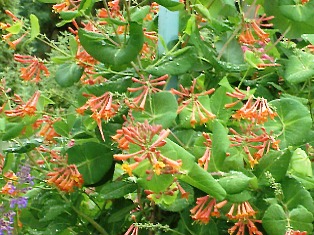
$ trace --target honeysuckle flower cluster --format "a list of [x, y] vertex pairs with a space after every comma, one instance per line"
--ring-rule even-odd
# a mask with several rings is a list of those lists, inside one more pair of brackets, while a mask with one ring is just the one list
[[77, 10], [80, 4], [81, 0], [64, 0], [52, 6], [52, 10], [53, 8], [54, 12], [59, 13], [63, 11], [66, 12], [70, 11], [74, 11]]
[[[230, 220], [237, 220], [237, 221], [234, 226], [229, 229], [228, 232], [231, 235], [235, 234], [240, 235], [244, 235], [247, 227], [249, 234], [262, 235], [262, 234], [255, 225], [255, 223], [262, 223], [262, 221], [260, 220], [256, 220], [255, 217], [256, 213], [257, 213], [252, 207], [248, 201], [247, 201], [237, 204], [233, 203], [229, 211], [226, 215]], [[234, 214], [235, 207], [237, 210], [236, 214]]]
[[48, 77], [49, 77], [50, 74], [46, 66], [45, 66], [43, 61], [34, 56], [26, 55], [15, 54], [14, 56], [14, 60], [23, 64], [30, 64], [28, 65], [30, 66], [21, 68], [21, 78], [26, 81], [31, 81], [37, 83], [41, 81], [40, 75], [41, 77], [41, 71], [43, 71], [45, 76]]
[[20, 96], [16, 94], [14, 96], [14, 102], [18, 104], [14, 109], [4, 111], [5, 115], [9, 117], [23, 117], [27, 115], [31, 116], [35, 115], [35, 113], [37, 110], [36, 106], [39, 98], [40, 96], [40, 92], [38, 91], [36, 91], [30, 99], [26, 102], [24, 102]]
[[97, 124], [103, 140], [105, 140], [105, 139], [102, 128], [102, 120], [107, 121], [108, 121], [116, 115], [120, 106], [117, 102], [113, 100], [113, 94], [109, 92], [105, 92], [104, 94], [98, 97], [94, 95], [90, 95], [88, 94], [84, 95], [89, 98], [84, 105], [76, 110], [79, 114], [83, 115], [85, 111], [89, 109], [92, 113], [91, 117], [95, 120]]
[[61, 119], [53, 119], [49, 116], [47, 115], [43, 115], [43, 117], [39, 119], [38, 118], [34, 124], [33, 123], [33, 128], [39, 130], [36, 135], [40, 137], [43, 137], [44, 141], [49, 142], [55, 142], [54, 138], [56, 137], [60, 137], [60, 136], [55, 130], [53, 126], [53, 124], [59, 120]]
[[50, 172], [47, 174], [48, 178], [47, 183], [56, 187], [60, 190], [69, 193], [69, 192], [73, 192], [75, 187], [80, 188], [83, 186], [84, 181], [83, 177], [78, 170], [76, 165], [72, 164], [71, 165], [63, 166], [65, 167], [54, 168], [54, 171]]
[[[9, 32], [6, 34], [2, 35], [2, 39], [9, 45], [11, 49], [15, 50], [17, 45], [22, 42], [23, 38], [27, 35], [27, 32], [23, 34], [23, 35], [16, 39], [12, 39], [17, 37], [13, 36], [15, 35], [15, 33]], [[15, 24], [21, 24], [19, 25], [23, 26], [23, 21], [14, 15], [11, 11], [7, 10], [5, 10], [5, 13], [12, 19], [13, 23], [14, 24], [0, 22], [0, 29], [4, 30], [5, 31]]]
[[142, 75], [140, 79], [133, 77], [132, 80], [135, 84], [136, 83], [141, 85], [137, 87], [130, 87], [129, 86], [128, 91], [133, 93], [140, 92], [140, 94], [136, 97], [130, 100], [126, 99], [125, 101], [128, 106], [132, 109], [137, 109], [144, 110], [146, 101], [150, 94], [155, 93], [160, 91], [161, 90], [157, 87], [163, 86], [166, 84], [166, 80], [167, 80], [169, 76], [167, 74], [160, 77], [152, 79], [151, 80], [152, 76], [150, 74], [147, 79], [143, 76]]
[[178, 96], [178, 103], [180, 104], [177, 111], [178, 114], [191, 105], [192, 113], [191, 112], [190, 123], [193, 128], [199, 122], [200, 125], [206, 123], [210, 120], [214, 119], [216, 116], [212, 113], [198, 100], [200, 96], [204, 96], [212, 94], [215, 90], [214, 88], [210, 89], [211, 90], [200, 92], [202, 93], [195, 93], [195, 88], [197, 80], [195, 79], [194, 79], [190, 88], [187, 88], [183, 87], [180, 83], [180, 91], [176, 90], [172, 88], [171, 91], [173, 94]]
[[[174, 174], [179, 172], [181, 164], [182, 164], [181, 160], [173, 160], [163, 155], [159, 149], [166, 144], [166, 139], [170, 132], [170, 129], [164, 130], [161, 125], [150, 125], [147, 120], [143, 123], [137, 123], [133, 125], [129, 124], [128, 126], [123, 127], [117, 131], [116, 135], [112, 136], [113, 141], [118, 142], [118, 147], [124, 152], [120, 154], [114, 154], [114, 159], [117, 160], [124, 161], [122, 168], [131, 176], [133, 170], [143, 161], [147, 159], [152, 166], [152, 170], [147, 170], [147, 172], [151, 177], [154, 172], [156, 175], [165, 174]], [[138, 150], [130, 153], [130, 145], [135, 146]], [[129, 160], [129, 163], [126, 161]]]
[[227, 200], [223, 200], [223, 201], [217, 203], [216, 199], [210, 196], [211, 195], [207, 195], [202, 197], [197, 198], [196, 202], [196, 206], [191, 209], [190, 211], [192, 219], [200, 223], [207, 224], [210, 220], [211, 217], [216, 217], [217, 219], [221, 215], [219, 210], [227, 204]]
[[287, 235], [306, 235], [309, 234], [305, 231], [302, 231], [296, 230], [288, 229], [286, 233], [284, 234]]
[[[270, 119], [274, 119], [277, 115], [277, 114], [269, 105], [266, 99], [260, 97], [256, 98], [252, 95], [249, 95], [249, 98], [241, 108], [236, 110], [232, 116], [235, 120], [239, 122], [239, 129], [236, 130], [232, 128], [229, 128], [231, 136], [230, 135], [231, 147], [242, 147], [244, 151], [248, 158], [248, 161], [252, 169], [257, 164], [259, 160], [265, 154], [272, 148], [279, 151], [279, 141], [275, 139], [272, 133], [268, 133], [263, 125], [266, 122]], [[237, 88], [233, 93], [227, 92], [227, 95], [234, 98], [238, 98], [235, 102], [225, 105], [226, 108], [230, 108], [236, 105], [246, 98], [246, 94]], [[247, 92], [248, 94], [249, 89], [248, 87]]]
[[253, 53], [258, 59], [259, 57], [262, 62], [256, 65], [259, 68], [263, 68], [271, 66], [276, 66], [280, 65], [275, 62], [274, 58], [267, 54], [266, 46], [270, 43], [269, 33], [267, 33], [260, 27], [268, 27], [268, 28], [273, 26], [273, 24], [268, 22], [274, 18], [274, 16], [268, 16], [268, 17], [264, 14], [258, 18], [258, 12], [260, 8], [259, 4], [255, 9], [254, 19], [247, 19], [244, 14], [244, 20], [243, 27], [238, 39], [241, 45], [243, 52], [247, 51]]

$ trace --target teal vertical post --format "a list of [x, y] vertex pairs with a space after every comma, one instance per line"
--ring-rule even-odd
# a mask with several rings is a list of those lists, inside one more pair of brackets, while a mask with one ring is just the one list
[[[167, 49], [171, 49], [169, 43], [173, 41], [177, 41], [178, 37], [179, 29], [179, 12], [177, 11], [170, 11], [164, 7], [160, 6], [158, 18], [158, 31], [159, 35], [163, 40], [168, 48], [164, 48], [164, 47], [159, 39], [158, 44], [158, 50], [159, 56], [163, 56], [162, 55], [166, 50]], [[166, 89], [174, 88], [177, 86], [177, 82], [178, 80], [176, 76], [172, 76], [169, 80], [167, 84]], [[179, 1], [177, 0], [172, 0], [177, 2]]]
[[[160, 6], [158, 20], [158, 32], [160, 36], [164, 41], [168, 47], [170, 42], [172, 41], [176, 41], [178, 39], [179, 27], [179, 12], [177, 11], [170, 11], [164, 7]], [[160, 55], [165, 52], [166, 49], [161, 43], [159, 39], [158, 46], [158, 51]], [[177, 1], [179, 0], [174, 0]], [[171, 48], [166, 48], [169, 49]]]

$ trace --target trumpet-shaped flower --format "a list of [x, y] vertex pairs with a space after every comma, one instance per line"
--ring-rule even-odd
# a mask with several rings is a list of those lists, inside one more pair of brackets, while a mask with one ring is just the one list
[[97, 124], [101, 134], [103, 140], [106, 140], [105, 139], [102, 128], [102, 123], [101, 125], [102, 120], [107, 121], [108, 121], [116, 115], [120, 106], [119, 104], [114, 101], [113, 102], [113, 97], [112, 93], [108, 92], [107, 92], [102, 95], [102, 96], [98, 97], [93, 95], [86, 95], [90, 97], [84, 105], [76, 110], [79, 114], [83, 115], [86, 110], [91, 109], [92, 113], [91, 117], [95, 120]]
[[36, 91], [32, 97], [25, 103], [24, 102], [19, 95], [15, 95], [15, 101], [19, 103], [21, 103], [13, 109], [11, 110], [5, 110], [4, 113], [9, 117], [23, 117], [27, 115], [31, 116], [34, 115], [37, 109], [36, 110], [36, 105], [40, 96], [40, 92], [38, 91]]
[[[117, 134], [111, 138], [118, 143], [118, 147], [127, 152], [120, 154], [115, 154], [114, 157], [115, 160], [120, 160], [125, 161], [132, 158], [133, 163], [131, 164], [124, 163], [123, 168], [130, 176], [133, 170], [137, 167], [140, 162], [147, 159], [151, 163], [153, 170], [151, 171], [158, 175], [163, 174], [171, 174], [178, 173], [181, 165], [182, 164], [181, 160], [173, 160], [162, 155], [158, 149], [166, 144], [166, 139], [170, 132], [170, 130], [163, 130], [161, 125], [150, 125], [146, 120], [145, 123], [138, 123], [134, 126], [130, 125], [121, 129], [117, 130]], [[131, 153], [128, 153], [130, 145], [138, 146], [139, 150]], [[153, 137], [158, 136], [155, 138]]]
[[128, 106], [132, 109], [137, 109], [144, 110], [145, 105], [147, 97], [151, 94], [160, 91], [159, 87], [157, 86], [162, 86], [166, 84], [166, 80], [168, 79], [168, 75], [167, 74], [157, 78], [153, 79], [152, 80], [150, 75], [147, 80], [143, 75], [140, 79], [134, 78], [133, 76], [132, 81], [141, 85], [138, 87], [132, 87], [128, 88], [129, 93], [130, 92], [141, 92], [138, 96], [132, 99], [131, 101], [127, 100], [125, 101]]
[[199, 93], [195, 93], [196, 79], [194, 79], [190, 88], [184, 88], [181, 84], [180, 87], [180, 91], [176, 90], [172, 88], [171, 91], [174, 94], [178, 96], [179, 107], [177, 111], [178, 114], [183, 110], [189, 105], [191, 104], [192, 106], [192, 112], [190, 120], [191, 127], [195, 127], [195, 124], [198, 122], [196, 118], [196, 111], [201, 122], [200, 123], [201, 125], [215, 118], [216, 116], [204, 107], [204, 105], [198, 100], [200, 96], [204, 96], [212, 94], [215, 90], [214, 88], [210, 89], [210, 90]]
[[53, 172], [49, 172], [47, 175], [49, 179], [47, 181], [48, 184], [56, 186], [56, 187], [62, 191], [69, 192], [73, 192], [75, 187], [80, 188], [83, 186], [84, 181], [82, 176], [78, 170], [76, 165], [72, 164], [67, 166], [59, 168], [55, 168]]
[[227, 200], [217, 203], [216, 199], [209, 196], [210, 195], [205, 195], [207, 196], [197, 198], [196, 205], [195, 207], [194, 207], [190, 210], [193, 221], [194, 220], [200, 223], [207, 224], [212, 216], [217, 218], [221, 216], [219, 210], [227, 204]]
[[[247, 228], [250, 235], [262, 235], [262, 234], [257, 228], [254, 223], [259, 223], [263, 222], [260, 220], [256, 220], [255, 217], [256, 213], [257, 213], [252, 207], [248, 201], [245, 201], [245, 202], [237, 204], [232, 204], [232, 205], [229, 211], [226, 215], [227, 218], [231, 220], [237, 220], [237, 221], [234, 225], [234, 226], [227, 230], [230, 235], [236, 234], [239, 235], [245, 235], [246, 228]], [[234, 213], [235, 209], [237, 209], [237, 213]]]
[[204, 145], [206, 146], [206, 149], [202, 157], [198, 159], [198, 164], [204, 168], [206, 170], [208, 169], [208, 165], [210, 160], [211, 154], [212, 141], [208, 133], [203, 132], [202, 134], [205, 139]]
[[15, 61], [19, 62], [23, 64], [29, 64], [29, 66], [27, 67], [21, 68], [21, 78], [22, 78], [26, 81], [31, 81], [37, 83], [41, 80], [40, 75], [41, 77], [41, 71], [43, 71], [45, 76], [48, 77], [50, 74], [47, 68], [41, 60], [35, 57], [29, 56], [30, 55], [25, 55], [15, 54], [14, 57]]

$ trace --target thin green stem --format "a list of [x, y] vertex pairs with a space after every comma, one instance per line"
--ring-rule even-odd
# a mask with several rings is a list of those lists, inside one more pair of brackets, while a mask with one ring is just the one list
[[77, 209], [77, 208], [73, 206], [69, 200], [63, 195], [65, 194], [60, 193], [61, 197], [65, 200], [66, 203], [71, 204], [71, 207], [78, 215], [79, 216], [87, 221], [102, 235], [109, 235], [109, 233], [100, 225], [94, 220], [82, 212]]
[[240, 88], [246, 77], [250, 69], [250, 67], [248, 67], [248, 68], [240, 81], [239, 86], [238, 84], [238, 88]]

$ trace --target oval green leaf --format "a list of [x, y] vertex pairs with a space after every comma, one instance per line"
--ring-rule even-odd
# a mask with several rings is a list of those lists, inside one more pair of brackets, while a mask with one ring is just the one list
[[97, 60], [105, 64], [117, 66], [130, 63], [131, 61], [135, 59], [141, 50], [144, 42], [144, 38], [142, 26], [136, 22], [130, 22], [129, 38], [126, 43], [119, 48], [118, 46], [112, 44], [107, 38], [100, 34], [87, 31], [83, 29], [79, 29], [78, 36], [79, 34], [80, 41], [85, 50], [93, 57]]
[[109, 171], [112, 165], [113, 161], [113, 152], [107, 147], [102, 144], [94, 142], [88, 142], [81, 145], [77, 145], [67, 150], [68, 158], [68, 164], [76, 164], [80, 173], [83, 175], [84, 181], [86, 185], [94, 184], [101, 180], [104, 175]]
[[81, 77], [83, 73], [84, 70], [85, 69], [74, 63], [64, 63], [66, 64], [61, 64], [58, 68], [56, 72], [55, 79], [58, 84], [62, 87], [69, 87], [73, 85], [80, 80]]
[[312, 126], [312, 121], [310, 113], [307, 107], [306, 107], [298, 101], [294, 99], [288, 98], [280, 98], [282, 99], [271, 101], [270, 104], [273, 108], [274, 107], [278, 115], [274, 120], [270, 120], [264, 124], [268, 132], [272, 132], [279, 137], [275, 138], [280, 140], [280, 148], [284, 149], [291, 145], [296, 146], [305, 142], [308, 135]]

